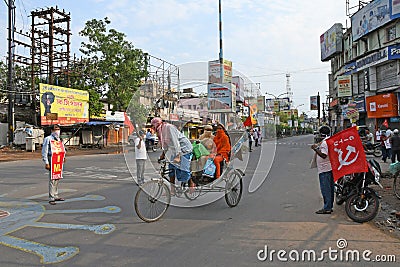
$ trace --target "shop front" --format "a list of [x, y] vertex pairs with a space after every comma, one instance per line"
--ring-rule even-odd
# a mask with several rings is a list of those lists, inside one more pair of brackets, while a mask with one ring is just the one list
[[389, 127], [393, 129], [395, 128], [399, 128], [400, 124], [398, 117], [398, 95], [395, 93], [385, 93], [387, 94], [382, 94], [366, 97], [366, 103], [367, 113], [368, 119], [375, 119], [375, 123], [376, 127], [380, 127], [385, 121], [385, 120], [389, 122]]

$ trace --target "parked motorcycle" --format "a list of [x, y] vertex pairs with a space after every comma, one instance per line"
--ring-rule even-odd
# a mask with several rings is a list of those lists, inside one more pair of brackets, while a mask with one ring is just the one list
[[364, 149], [366, 155], [374, 155], [376, 157], [381, 157], [382, 155], [381, 145], [380, 143], [376, 143], [371, 145], [368, 147], [367, 145], [367, 149]]
[[344, 176], [338, 180], [335, 184], [336, 204], [340, 205], [345, 202], [345, 210], [347, 214], [353, 221], [361, 223], [372, 220], [378, 214], [380, 202], [380, 198], [375, 190], [368, 186], [372, 184], [379, 185], [382, 189], [382, 186], [379, 181], [382, 173], [379, 163], [372, 159], [367, 161], [368, 165], [368, 172], [364, 173], [358, 173]]

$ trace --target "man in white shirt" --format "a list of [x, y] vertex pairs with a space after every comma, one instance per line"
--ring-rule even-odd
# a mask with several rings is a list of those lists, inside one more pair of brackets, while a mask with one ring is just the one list
[[366, 129], [365, 132], [366, 133], [365, 140], [364, 149], [368, 150], [371, 149], [372, 149], [374, 142], [374, 135], [368, 130], [370, 129]]
[[144, 176], [145, 164], [147, 157], [147, 156], [146, 148], [144, 140], [145, 136], [144, 132], [141, 129], [138, 133], [139, 136], [135, 139], [135, 156], [137, 168], [137, 183], [141, 186], [144, 182]]
[[379, 144], [381, 140], [381, 129], [378, 127], [376, 131], [375, 138], [375, 139]]
[[322, 126], [319, 130], [321, 137], [324, 138], [321, 144], [315, 144], [310, 147], [316, 152], [317, 156], [317, 165], [319, 177], [321, 193], [322, 193], [324, 204], [323, 208], [315, 212], [318, 214], [331, 214], [333, 210], [334, 194], [334, 182], [331, 164], [329, 159], [328, 152], [328, 148], [326, 140], [330, 135], [330, 128], [327, 126]]

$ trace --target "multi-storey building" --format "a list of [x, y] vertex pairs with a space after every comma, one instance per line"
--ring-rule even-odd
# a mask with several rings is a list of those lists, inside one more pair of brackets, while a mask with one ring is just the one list
[[343, 29], [342, 24], [337, 23], [321, 36], [321, 61], [331, 61], [331, 73], [329, 77], [329, 109], [328, 120], [333, 129], [337, 131], [346, 128], [354, 123], [358, 125], [365, 125], [371, 129], [378, 127], [387, 122], [392, 129], [400, 127], [399, 107], [400, 77], [400, 1], [388, 0], [374, 0], [361, 8], [351, 16], [351, 26]]

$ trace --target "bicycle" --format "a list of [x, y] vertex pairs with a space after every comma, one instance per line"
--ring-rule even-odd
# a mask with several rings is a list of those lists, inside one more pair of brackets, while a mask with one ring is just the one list
[[243, 183], [241, 177], [245, 175], [242, 171], [233, 168], [233, 164], [226, 164], [226, 168], [218, 179], [211, 181], [200, 176], [198, 172], [192, 172], [192, 178], [197, 186], [194, 188], [190, 188], [188, 183], [181, 183], [177, 185], [170, 183], [169, 179], [169, 175], [173, 170], [167, 168], [167, 162], [165, 159], [160, 161], [160, 178], [153, 179], [144, 183], [137, 192], [134, 201], [134, 208], [139, 218], [146, 222], [154, 222], [160, 219], [166, 212], [170, 204], [172, 195], [168, 185], [172, 186], [175, 192], [173, 196], [180, 197], [184, 196], [189, 200], [196, 200], [199, 196], [208, 192], [225, 192], [225, 200], [229, 207], [234, 207], [238, 205], [242, 195]]

